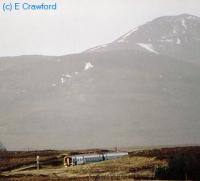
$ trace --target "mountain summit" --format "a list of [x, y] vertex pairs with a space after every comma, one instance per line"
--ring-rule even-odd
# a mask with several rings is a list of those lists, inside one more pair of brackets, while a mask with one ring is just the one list
[[187, 61], [196, 61], [200, 55], [199, 46], [200, 48], [200, 18], [196, 16], [185, 14], [175, 16], [166, 16], [158, 18], [154, 20], [143, 25], [137, 27], [130, 31], [113, 42], [109, 44], [104, 45], [95, 47], [86, 51], [91, 53], [94, 52], [108, 51], [119, 50], [135, 50], [144, 51], [156, 54], [160, 54], [170, 56], [179, 59], [183, 59]]

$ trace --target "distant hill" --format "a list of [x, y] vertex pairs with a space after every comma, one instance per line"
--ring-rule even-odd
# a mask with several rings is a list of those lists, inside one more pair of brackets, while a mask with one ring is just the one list
[[197, 144], [200, 140], [199, 134], [200, 124], [200, 73], [199, 58], [200, 36], [199, 18], [191, 15], [178, 15], [180, 16], [163, 17], [156, 19], [129, 32], [110, 44], [96, 47], [79, 54], [56, 57], [46, 56], [25, 56], [0, 58], [0, 138], [8, 145], [8, 149], [29, 149], [45, 148], [56, 149], [103, 147], [145, 145], [156, 145]]
[[6, 149], [2, 143], [0, 141], [0, 151], [5, 151]]

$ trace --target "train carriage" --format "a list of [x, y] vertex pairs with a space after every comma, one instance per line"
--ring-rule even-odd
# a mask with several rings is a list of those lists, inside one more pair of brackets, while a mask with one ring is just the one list
[[69, 156], [64, 157], [64, 166], [67, 167], [77, 165], [85, 164], [87, 163], [98, 162], [106, 160], [110, 160], [122, 157], [123, 156], [128, 155], [128, 153], [126, 152], [113, 152], [109, 153], [95, 154], [85, 154]]

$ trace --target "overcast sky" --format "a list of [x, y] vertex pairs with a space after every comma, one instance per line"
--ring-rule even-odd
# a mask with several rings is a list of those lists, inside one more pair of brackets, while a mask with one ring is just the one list
[[[165, 15], [173, 15], [186, 13], [200, 16], [200, 0], [55, 0], [58, 6], [58, 10], [50, 12], [31, 12], [27, 11], [9, 12], [5, 13], [0, 10], [0, 31], [1, 35], [0, 50], [0, 56], [12, 56], [26, 54], [60, 55], [80, 52], [97, 45], [111, 42], [132, 29], [137, 26], [153, 19], [154, 18]], [[38, 4], [42, 2], [51, 3], [54, 1], [26, 0], [18, 0], [18, 2], [28, 2]], [[6, 1], [0, 1], [1, 4]]]

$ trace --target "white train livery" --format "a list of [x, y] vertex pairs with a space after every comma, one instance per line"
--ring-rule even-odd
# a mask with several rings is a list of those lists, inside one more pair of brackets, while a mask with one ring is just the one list
[[98, 162], [106, 160], [110, 160], [122, 157], [123, 156], [125, 156], [129, 154], [126, 152], [109, 152], [111, 153], [94, 154], [82, 154], [78, 155], [66, 156], [64, 158], [64, 166], [67, 167], [77, 165], [85, 164], [87, 163]]

